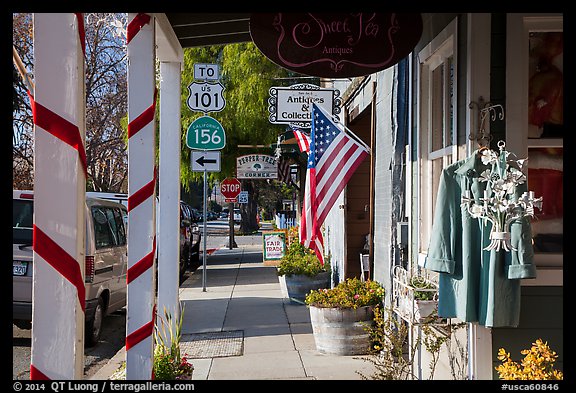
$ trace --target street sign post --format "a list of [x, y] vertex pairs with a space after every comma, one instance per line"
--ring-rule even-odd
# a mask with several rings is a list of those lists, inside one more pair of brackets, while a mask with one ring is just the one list
[[[241, 192], [241, 184], [239, 180], [235, 178], [227, 178], [222, 181], [220, 186], [220, 190], [222, 195], [228, 200], [235, 200]], [[234, 207], [234, 203], [229, 203], [229, 248], [231, 251], [234, 247], [235, 242], [234, 239], [234, 222], [233, 217]]]
[[219, 150], [217, 151], [191, 151], [191, 157], [192, 171], [195, 172], [220, 172], [221, 168], [221, 155]]
[[205, 113], [210, 112], [218, 112], [223, 110], [226, 106], [226, 102], [223, 95], [224, 85], [220, 82], [213, 83], [205, 82], [192, 82], [188, 87], [190, 94], [187, 100], [187, 106], [194, 111], [200, 111]]
[[203, 237], [204, 241], [203, 264], [203, 291], [206, 292], [206, 266], [207, 210], [207, 172], [220, 172], [220, 149], [224, 148], [226, 143], [226, 137], [223, 127], [217, 120], [207, 116], [207, 112], [218, 112], [224, 109], [226, 102], [223, 95], [224, 85], [219, 82], [219, 64], [211, 64], [195, 63], [194, 68], [194, 79], [203, 82], [193, 82], [187, 86], [190, 94], [187, 100], [187, 105], [191, 110], [204, 112], [204, 115], [194, 121], [187, 130], [186, 139], [187, 146], [191, 149], [196, 149], [204, 151], [192, 151], [191, 158], [191, 164], [193, 172], [203, 172], [204, 186], [203, 204], [204, 230]]

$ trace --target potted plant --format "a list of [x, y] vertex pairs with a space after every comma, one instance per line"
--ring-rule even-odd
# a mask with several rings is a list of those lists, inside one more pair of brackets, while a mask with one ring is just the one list
[[[153, 379], [158, 380], [191, 380], [194, 368], [192, 364], [188, 362], [186, 356], [181, 354], [180, 346], [183, 318], [183, 309], [181, 309], [178, 321], [173, 322], [171, 313], [164, 308], [164, 318], [160, 317], [160, 325], [155, 324], [154, 329], [154, 340], [155, 344], [153, 358]], [[126, 380], [126, 363], [124, 360], [109, 378], [112, 380]]]
[[330, 287], [330, 264], [327, 257], [323, 265], [312, 249], [306, 247], [299, 242], [293, 240], [288, 247], [285, 254], [280, 261], [277, 267], [279, 276], [285, 281], [287, 295], [292, 302], [303, 304], [306, 294], [315, 289]]
[[362, 281], [357, 278], [349, 278], [330, 289], [325, 288], [311, 291], [306, 297], [305, 301], [310, 310], [310, 317], [317, 350], [323, 353], [342, 355], [357, 355], [369, 353], [370, 345], [370, 336], [366, 329], [366, 324], [373, 324], [374, 312], [374, 307], [381, 306], [385, 291], [379, 283], [370, 280]]
[[434, 314], [437, 309], [437, 288], [435, 284], [423, 277], [418, 275], [416, 275], [411, 277], [410, 282], [410, 286], [413, 291], [413, 307], [414, 319], [418, 322], [423, 322], [430, 318]]
[[393, 291], [394, 307], [399, 314], [405, 319], [416, 324], [426, 322], [432, 319], [436, 315], [438, 286], [431, 279], [426, 276], [416, 273], [412, 273], [408, 271], [401, 266], [396, 266], [394, 270], [393, 285]]
[[191, 380], [194, 367], [188, 361], [186, 357], [181, 354], [180, 346], [183, 318], [183, 309], [181, 310], [179, 319], [173, 322], [172, 314], [165, 309], [164, 312], [165, 318], [160, 318], [160, 326], [155, 325], [154, 337], [155, 345], [154, 350], [153, 369], [154, 379], [159, 380]]

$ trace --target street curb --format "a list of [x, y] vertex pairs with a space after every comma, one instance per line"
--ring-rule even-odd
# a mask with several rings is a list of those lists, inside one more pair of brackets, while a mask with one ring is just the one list
[[108, 380], [113, 373], [118, 370], [118, 369], [126, 359], [126, 355], [125, 346], [124, 346], [99, 370], [92, 376], [87, 379], [92, 380]]

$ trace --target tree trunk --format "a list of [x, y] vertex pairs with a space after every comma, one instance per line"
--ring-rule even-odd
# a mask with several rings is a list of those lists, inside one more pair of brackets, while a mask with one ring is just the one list
[[255, 181], [250, 179], [242, 180], [242, 191], [248, 191], [248, 204], [240, 204], [240, 209], [242, 217], [240, 228], [240, 232], [246, 234], [256, 232], [259, 228], [258, 223], [256, 218], [257, 212], [257, 208], [258, 190], [254, 183]]

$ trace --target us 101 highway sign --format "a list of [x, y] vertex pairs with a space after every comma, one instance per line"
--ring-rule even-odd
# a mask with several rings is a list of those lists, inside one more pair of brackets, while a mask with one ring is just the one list
[[188, 87], [190, 94], [187, 100], [187, 106], [194, 111], [200, 111], [205, 113], [222, 111], [226, 107], [226, 102], [223, 95], [224, 85], [220, 82], [213, 83], [205, 82], [193, 82]]

